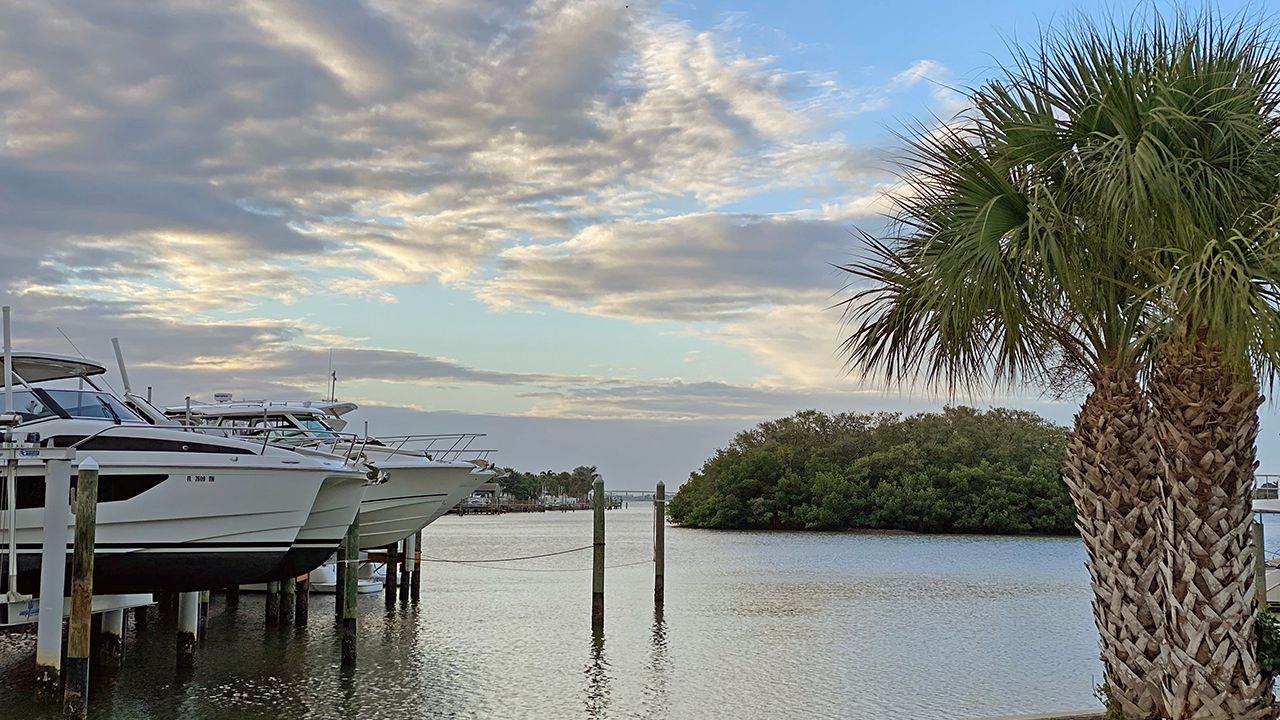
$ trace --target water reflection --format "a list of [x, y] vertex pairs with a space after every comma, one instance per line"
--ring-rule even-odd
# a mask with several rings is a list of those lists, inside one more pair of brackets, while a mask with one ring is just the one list
[[585, 667], [586, 690], [585, 701], [586, 716], [592, 720], [599, 720], [606, 718], [610, 700], [610, 687], [609, 664], [605, 654], [605, 641], [603, 630], [599, 628], [593, 628], [588, 662]]
[[652, 718], [667, 718], [670, 714], [670, 703], [668, 683], [670, 674], [670, 663], [668, 641], [668, 632], [662, 608], [658, 606], [655, 610], [650, 642], [650, 655], [645, 668], [646, 680], [643, 690], [644, 696], [644, 716]]

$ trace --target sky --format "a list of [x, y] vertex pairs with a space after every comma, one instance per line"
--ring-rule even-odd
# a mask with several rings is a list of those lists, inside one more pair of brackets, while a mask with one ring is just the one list
[[[920, 412], [953, 401], [847, 372], [837, 352], [846, 279], [833, 267], [858, 253], [857, 231], [880, 226], [898, 132], [913, 122], [931, 123], [965, 109], [963, 90], [993, 75], [1009, 44], [1032, 42], [1043, 28], [1079, 12], [1126, 14], [1149, 3], [953, 2], [619, 2], [612, 0], [298, 0], [294, 2], [55, 0], [40, 3], [0, 0], [0, 295], [13, 309], [18, 348], [75, 354], [108, 360], [111, 337], [120, 337], [135, 386], [149, 385], [163, 404], [230, 391], [239, 398], [302, 399], [324, 395], [331, 361], [339, 398], [355, 401], [373, 433], [484, 432], [500, 463], [530, 470], [596, 465], [614, 489], [679, 483], [738, 430], [801, 409]], [[954, 400], [981, 407], [1016, 405], [1068, 424], [1079, 400], [1055, 400], [1032, 388], [1006, 397], [986, 394]], [[1262, 470], [1280, 471], [1280, 454], [1263, 441]], [[1271, 405], [1264, 408], [1264, 439], [1277, 431]]]

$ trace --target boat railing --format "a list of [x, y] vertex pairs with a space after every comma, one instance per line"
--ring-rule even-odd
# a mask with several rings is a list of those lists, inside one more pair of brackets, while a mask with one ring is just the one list
[[[300, 447], [323, 449], [330, 444], [334, 450], [323, 450], [331, 454], [343, 456], [350, 460], [360, 457], [367, 440], [355, 434], [334, 432], [332, 437], [297, 436], [300, 431], [292, 428], [248, 428], [221, 426], [177, 424], [173, 425], [155, 426], [164, 430], [193, 433], [209, 436], [256, 442], [261, 439], [257, 454], [264, 455], [268, 446], [273, 445], [287, 448]], [[110, 424], [70, 445], [74, 450], [88, 442], [118, 429], [139, 429], [138, 424]]]
[[369, 439], [374, 443], [370, 448], [400, 453], [423, 454], [440, 461], [452, 461], [462, 459], [486, 460], [495, 450], [476, 446], [476, 440], [487, 436], [483, 433], [455, 433], [451, 434], [419, 434], [384, 436], [377, 436]]
[[1280, 499], [1280, 474], [1255, 474], [1254, 487], [1254, 499], [1259, 500], [1273, 500]]

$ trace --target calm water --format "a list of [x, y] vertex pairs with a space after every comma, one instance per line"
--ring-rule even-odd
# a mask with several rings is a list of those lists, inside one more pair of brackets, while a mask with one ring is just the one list
[[[359, 667], [351, 674], [340, 671], [331, 596], [312, 595], [310, 628], [267, 631], [262, 624], [262, 597], [246, 593], [234, 614], [215, 595], [195, 671], [180, 676], [174, 669], [173, 617], [126, 637], [126, 665], [120, 672], [94, 671], [91, 714], [98, 718], [704, 718], [957, 718], [1093, 707], [1092, 688], [1100, 679], [1082, 546], [1068, 539], [715, 532], [667, 528], [668, 592], [665, 618], [653, 616], [651, 565], [620, 567], [608, 571], [606, 635], [598, 642], [591, 636], [589, 552], [493, 567], [425, 563], [422, 604], [387, 612], [380, 594], [361, 597]], [[427, 529], [424, 552], [434, 558], [473, 559], [518, 556], [588, 545], [591, 515], [579, 512], [442, 519]], [[34, 634], [0, 635], [0, 717], [56, 717], [30, 702]], [[608, 513], [608, 564], [621, 565], [650, 557], [652, 508], [638, 506]]]

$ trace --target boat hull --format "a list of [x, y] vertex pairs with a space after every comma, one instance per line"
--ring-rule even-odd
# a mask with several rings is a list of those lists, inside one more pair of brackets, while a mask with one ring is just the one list
[[328, 477], [323, 483], [305, 523], [299, 531], [293, 544], [278, 564], [256, 581], [261, 582], [279, 581], [304, 575], [321, 566], [333, 555], [359, 511], [368, 487], [366, 477], [355, 472]]
[[398, 465], [379, 463], [379, 467], [390, 475], [386, 482], [368, 488], [360, 509], [360, 549], [378, 549], [397, 542], [420, 530], [436, 517], [438, 511], [447, 497], [470, 479], [470, 467], [462, 464], [434, 463], [430, 464]]
[[[101, 468], [95, 537], [94, 593], [121, 593], [201, 590], [247, 582], [269, 572], [283, 561], [308, 518], [327, 471], [285, 464], [278, 458], [244, 455], [231, 464], [224, 455], [193, 459], [192, 453], [148, 453], [144, 462], [135, 461], [141, 453], [93, 452], [93, 456]], [[32, 594], [38, 589], [43, 531], [43, 477], [39, 466], [19, 466], [18, 526], [18, 591]], [[3, 574], [8, 572], [7, 563], [0, 552]], [[66, 555], [69, 569], [72, 548], [69, 542]]]

